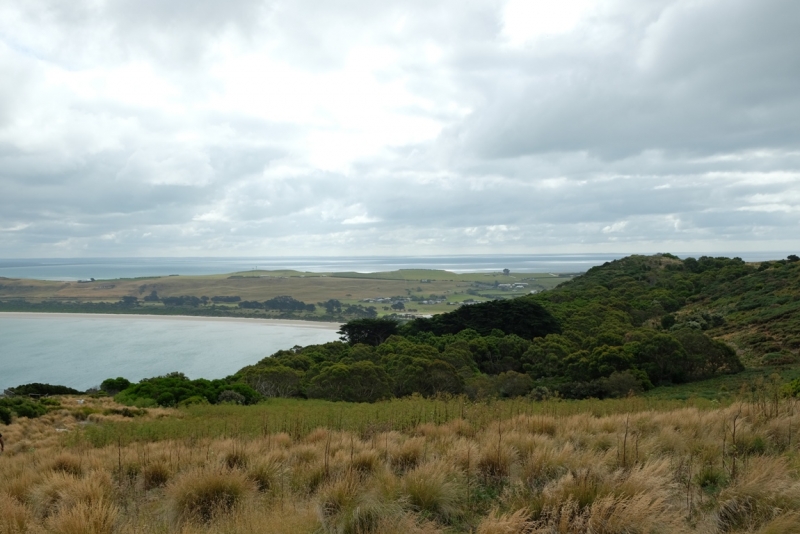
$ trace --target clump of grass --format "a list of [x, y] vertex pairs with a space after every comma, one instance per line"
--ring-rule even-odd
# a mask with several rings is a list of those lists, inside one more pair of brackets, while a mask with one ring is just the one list
[[800, 512], [800, 483], [789, 476], [789, 470], [786, 460], [782, 458], [755, 457], [751, 459], [747, 470], [731, 485], [720, 493], [719, 498], [720, 505], [717, 514], [717, 527], [720, 532], [730, 532], [741, 529], [758, 527], [769, 523], [786, 512]]
[[728, 475], [722, 468], [714, 465], [703, 465], [694, 477], [693, 482], [706, 493], [711, 494], [718, 494], [728, 482]]
[[375, 472], [380, 467], [381, 463], [378, 453], [373, 450], [362, 450], [354, 455], [352, 461], [350, 463], [350, 467], [357, 472], [363, 475], [369, 474]]
[[272, 490], [279, 486], [284, 472], [283, 466], [278, 462], [273, 459], [270, 458], [256, 462], [247, 469], [247, 476], [256, 486], [259, 491], [263, 492], [267, 492]]
[[490, 515], [482, 519], [478, 526], [477, 534], [525, 534], [529, 529], [528, 512], [524, 509], [520, 509], [513, 513], [500, 514], [497, 510], [493, 511]]
[[428, 462], [407, 473], [402, 482], [403, 492], [415, 511], [426, 513], [446, 523], [451, 522], [465, 514], [464, 506], [466, 498], [466, 487], [455, 472], [442, 462]]
[[94, 504], [108, 501], [112, 496], [112, 486], [110, 475], [106, 472], [92, 472], [85, 478], [78, 478], [62, 472], [54, 472], [33, 488], [30, 494], [30, 502], [36, 515], [41, 518], [51, 517], [80, 504]]
[[83, 471], [83, 463], [80, 457], [69, 453], [61, 453], [54, 458], [51, 464], [51, 469], [54, 471], [61, 472], [77, 476], [81, 475]]
[[25, 534], [33, 530], [33, 519], [30, 510], [18, 500], [3, 492], [0, 495], [0, 534]]
[[391, 463], [394, 468], [403, 471], [411, 469], [418, 465], [422, 459], [424, 452], [425, 442], [424, 438], [419, 437], [405, 440], [396, 448], [391, 453]]
[[57, 514], [49, 519], [47, 523], [50, 531], [59, 534], [111, 534], [114, 530], [115, 524], [119, 515], [119, 511], [115, 505], [104, 501], [97, 502], [81, 502], [71, 507], [62, 510]]
[[369, 488], [365, 489], [358, 477], [351, 474], [331, 483], [320, 490], [318, 507], [320, 520], [325, 531], [334, 534], [359, 534], [382, 533], [381, 526], [398, 517], [402, 514], [402, 508], [397, 502], [381, 500], [378, 493]]
[[171, 519], [175, 524], [190, 521], [198, 521], [204, 523], [208, 523], [218, 516], [231, 513], [249, 497], [253, 490], [252, 485], [242, 473], [234, 471], [220, 473], [203, 471], [190, 471], [175, 479], [167, 488], [168, 503]]
[[639, 495], [629, 498], [623, 498], [612, 495], [607, 495], [594, 501], [589, 506], [583, 506], [576, 500], [572, 498], [559, 502], [554, 502], [544, 508], [528, 530], [532, 534], [550, 534], [556, 532], [560, 534], [584, 534], [588, 532], [595, 534], [662, 533], [679, 533], [685, 531], [680, 518], [670, 512], [668, 505], [660, 498], [653, 498], [647, 495]]
[[241, 448], [235, 448], [230, 450], [224, 455], [223, 460], [224, 465], [229, 469], [245, 469], [249, 462], [248, 454]]
[[509, 476], [512, 464], [515, 460], [516, 454], [514, 450], [508, 447], [502, 446], [491, 446], [482, 452], [477, 461], [477, 468], [480, 473], [487, 481], [496, 482]]
[[165, 462], [157, 461], [143, 467], [141, 471], [141, 476], [142, 486], [144, 490], [151, 490], [166, 485], [172, 474], [170, 469]]
[[55, 513], [65, 492], [76, 480], [73, 476], [60, 472], [56, 472], [51, 474], [38, 484], [32, 488], [28, 501], [32, 507], [37, 517], [45, 518]]

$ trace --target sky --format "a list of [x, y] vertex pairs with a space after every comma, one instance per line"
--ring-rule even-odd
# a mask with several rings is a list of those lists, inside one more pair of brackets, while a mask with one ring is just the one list
[[229, 256], [596, 253], [800, 251], [800, 3], [795, 0], [425, 0], [293, 0], [289, 2], [238, 0], [0, 0], [0, 257]]

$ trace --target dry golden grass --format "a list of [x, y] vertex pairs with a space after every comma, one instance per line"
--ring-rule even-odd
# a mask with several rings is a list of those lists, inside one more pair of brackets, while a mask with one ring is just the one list
[[[714, 409], [683, 408], [670, 411], [634, 411], [601, 416], [602, 403], [595, 411], [553, 416], [511, 414], [477, 422], [462, 417], [439, 425], [425, 421], [411, 428], [352, 431], [316, 427], [306, 433], [279, 433], [207, 435], [175, 438], [159, 434], [137, 440], [106, 440], [110, 445], [94, 446], [82, 437], [84, 426], [100, 428], [107, 424], [106, 416], [81, 420], [68, 398], [63, 409], [36, 420], [21, 419], [2, 429], [8, 445], [0, 461], [0, 533], [126, 533], [143, 532], [409, 534], [476, 532], [483, 534], [582, 533], [606, 534], [661, 533], [800, 533], [800, 459], [796, 432], [800, 418], [789, 401], [776, 414], [745, 403]], [[144, 417], [154, 420], [183, 417], [182, 412], [153, 410]], [[99, 417], [111, 400], [86, 400]], [[237, 411], [225, 408], [235, 429]]]

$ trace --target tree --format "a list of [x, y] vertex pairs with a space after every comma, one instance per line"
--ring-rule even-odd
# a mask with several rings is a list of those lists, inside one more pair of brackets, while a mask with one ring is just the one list
[[391, 308], [395, 310], [405, 310], [405, 306], [403, 302], [401, 301], [397, 301], [391, 305]]
[[510, 274], [510, 270], [508, 268], [504, 268], [503, 270], [503, 274], [506, 276], [509, 276]]
[[110, 395], [115, 395], [131, 386], [131, 382], [123, 377], [118, 377], [115, 379], [110, 378], [103, 381], [100, 386], [100, 390], [105, 392]]
[[385, 370], [368, 361], [362, 361], [349, 365], [339, 363], [327, 366], [316, 376], [311, 380], [308, 390], [309, 398], [322, 398], [335, 401], [358, 402], [374, 402], [391, 396], [390, 380]]
[[246, 383], [260, 394], [266, 397], [290, 397], [297, 396], [300, 392], [300, 384], [304, 375], [303, 371], [291, 368], [284, 365], [275, 365], [267, 367], [258, 366], [248, 369], [244, 374], [243, 378]]
[[350, 321], [341, 326], [338, 332], [341, 336], [341, 340], [346, 342], [351, 345], [362, 343], [375, 346], [379, 345], [390, 336], [397, 333], [398, 325], [396, 321], [389, 319], [381, 319], [363, 318]]
[[119, 302], [120, 305], [123, 306], [130, 307], [138, 305], [138, 298], [134, 296], [123, 296]]
[[515, 334], [527, 340], [553, 333], [561, 333], [561, 327], [558, 321], [538, 302], [528, 297], [520, 297], [515, 299], [491, 301], [461, 307], [454, 311], [437, 315], [431, 318], [419, 318], [404, 325], [402, 329], [403, 335], [415, 335], [422, 332], [431, 332], [438, 336], [457, 333], [469, 328], [484, 336], [491, 335], [493, 329], [499, 329], [508, 334]]

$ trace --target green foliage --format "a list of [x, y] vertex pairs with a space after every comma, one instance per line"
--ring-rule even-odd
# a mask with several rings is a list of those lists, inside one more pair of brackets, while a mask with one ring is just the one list
[[323, 368], [321, 372], [311, 380], [308, 390], [308, 397], [351, 402], [373, 402], [390, 396], [390, 380], [385, 370], [368, 361], [361, 361], [349, 365], [342, 363], [333, 364]]
[[4, 406], [0, 406], [0, 422], [6, 425], [10, 425], [12, 421], [12, 412], [8, 407]]
[[28, 398], [16, 396], [17, 397], [8, 397], [0, 398], [0, 408], [5, 415], [0, 416], [5, 424], [10, 424], [10, 415], [14, 415], [18, 417], [36, 418], [48, 413], [48, 406], [40, 402]]
[[110, 378], [103, 381], [100, 386], [100, 390], [105, 392], [110, 395], [114, 395], [119, 392], [130, 387], [131, 383], [130, 381], [122, 377], [118, 377], [114, 379]]
[[396, 321], [388, 319], [363, 318], [352, 320], [342, 326], [338, 333], [342, 336], [341, 339], [349, 344], [353, 345], [361, 343], [375, 346], [379, 345], [393, 334], [397, 333], [398, 326]]
[[[418, 319], [400, 326], [390, 319], [356, 319], [341, 326], [342, 342], [283, 350], [234, 376], [267, 397], [309, 397], [358, 401], [396, 396], [468, 393], [471, 398], [553, 394], [569, 398], [618, 397], [651, 389], [654, 385], [677, 384], [740, 372], [744, 367], [735, 350], [713, 336], [738, 324], [735, 302], [722, 308], [710, 304], [712, 295], [730, 295], [731, 284], [741, 284], [754, 276], [775, 276], [773, 267], [761, 273], [738, 258], [690, 258], [682, 261], [669, 253], [647, 257], [633, 256], [598, 266], [551, 291], [525, 297], [471, 305], [428, 319]], [[800, 347], [796, 330], [793, 338], [787, 337], [784, 346], [771, 335], [762, 334], [750, 345], [763, 347], [764, 353], [788, 354]], [[756, 306], [765, 322], [800, 308], [800, 301], [782, 295], [771, 302], [769, 313]], [[781, 262], [781, 282], [795, 267], [796, 263]], [[319, 304], [334, 313], [342, 303], [332, 300]], [[364, 388], [364, 376], [372, 376], [375, 384]], [[769, 298], [766, 294], [752, 298]]]
[[485, 336], [491, 335], [492, 330], [496, 329], [528, 339], [544, 336], [550, 333], [559, 333], [561, 329], [557, 320], [539, 303], [527, 297], [498, 301], [490, 301], [461, 307], [453, 311], [428, 318], [420, 318], [404, 325], [400, 332], [406, 335], [412, 335], [424, 332], [430, 332], [436, 335], [456, 334], [466, 329], [472, 329]]
[[30, 383], [7, 389], [11, 395], [76, 395], [83, 394], [83, 392], [64, 386], [39, 383]]
[[244, 398], [242, 404], [253, 404], [261, 397], [252, 387], [242, 383], [231, 383], [225, 380], [209, 380], [203, 379], [191, 380], [181, 373], [171, 373], [163, 376], [145, 379], [127, 388], [116, 395], [115, 400], [123, 404], [143, 407], [154, 404], [162, 406], [173, 406], [183, 403], [194, 397], [202, 398], [212, 404], [219, 402], [221, 394], [226, 391], [231, 391]]

